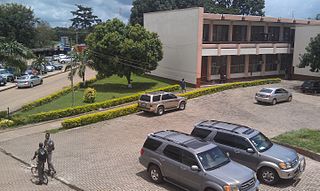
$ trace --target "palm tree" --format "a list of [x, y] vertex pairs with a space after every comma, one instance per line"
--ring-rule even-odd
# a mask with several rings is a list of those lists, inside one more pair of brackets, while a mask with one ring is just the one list
[[30, 49], [15, 41], [10, 41], [4, 38], [5, 37], [0, 37], [0, 61], [5, 62], [6, 66], [10, 66], [19, 69], [20, 71], [26, 69], [27, 65], [26, 60], [34, 57], [34, 55]]
[[44, 65], [42, 65], [46, 63], [45, 57], [41, 55], [39, 55], [36, 60], [35, 59], [32, 63], [32, 67], [36, 69], [40, 72], [40, 75], [42, 75], [42, 73], [43, 69]]

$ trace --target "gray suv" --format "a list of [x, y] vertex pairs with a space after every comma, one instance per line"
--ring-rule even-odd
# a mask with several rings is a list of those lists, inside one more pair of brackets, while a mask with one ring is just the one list
[[298, 156], [295, 150], [290, 149], [271, 142], [267, 137], [260, 132], [254, 129], [241, 125], [225, 122], [213, 120], [207, 120], [196, 124], [191, 134], [192, 136], [199, 137], [205, 140], [210, 141], [219, 146], [224, 152], [229, 153], [230, 158], [248, 167], [257, 172], [258, 179], [265, 184], [273, 185], [280, 179], [290, 179], [299, 177], [304, 170], [306, 165], [305, 158], [302, 156]]
[[155, 183], [160, 183], [164, 180], [173, 184], [183, 189], [203, 191], [254, 191], [258, 190], [259, 182], [256, 177], [254, 171], [229, 159], [215, 144], [205, 141], [177, 131], [167, 130], [149, 134], [140, 153], [141, 155], [139, 159], [140, 163], [147, 168], [147, 171], [151, 179]]

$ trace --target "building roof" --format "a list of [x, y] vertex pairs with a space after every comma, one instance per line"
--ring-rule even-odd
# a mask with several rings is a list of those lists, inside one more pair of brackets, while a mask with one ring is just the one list
[[204, 13], [203, 16], [204, 19], [215, 20], [237, 21], [245, 21], [260, 22], [279, 23], [293, 24], [300, 25], [320, 25], [320, 20], [310, 20], [298, 19], [292, 18], [294, 19], [284, 18], [269, 17], [261, 16], [253, 16], [241, 15], [221, 14]]

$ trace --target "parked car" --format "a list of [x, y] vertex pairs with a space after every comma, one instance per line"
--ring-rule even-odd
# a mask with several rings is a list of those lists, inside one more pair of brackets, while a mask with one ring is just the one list
[[51, 63], [55, 70], [62, 70], [63, 66], [62, 64], [55, 63]]
[[59, 61], [60, 63], [64, 64], [72, 61], [71, 57], [67, 56], [61, 58], [60, 56]]
[[52, 58], [53, 61], [58, 61], [59, 59], [59, 55], [53, 55]]
[[299, 156], [295, 150], [287, 148], [271, 142], [265, 135], [257, 130], [242, 125], [213, 120], [207, 120], [196, 124], [191, 134], [193, 136], [201, 138], [207, 141], [210, 141], [217, 145], [225, 152], [229, 153], [230, 158], [235, 161], [248, 167], [257, 172], [257, 175], [260, 181], [266, 184], [272, 185], [278, 182], [279, 179], [292, 179], [300, 176], [305, 169], [306, 164], [304, 156]]
[[164, 114], [165, 111], [177, 109], [184, 110], [186, 106], [186, 98], [180, 97], [177, 96], [172, 93], [161, 91], [157, 92], [154, 92], [141, 95], [138, 102], [139, 108], [144, 111], [148, 112], [152, 112], [157, 114], [160, 115]]
[[257, 94], [256, 92], [255, 98], [258, 103], [261, 102], [269, 103], [273, 105], [277, 104], [279, 102], [288, 101], [288, 102], [292, 101], [292, 93], [289, 92], [283, 88], [262, 88]]
[[304, 81], [304, 82], [301, 86], [301, 90], [303, 93], [308, 92], [315, 93], [320, 92], [320, 80], [306, 80], [308, 81]]
[[13, 82], [14, 80], [14, 75], [11, 73], [6, 69], [0, 69], [0, 75], [4, 78], [5, 78], [7, 82]]
[[46, 64], [45, 65], [47, 72], [53, 72], [55, 69], [55, 67], [49, 62]]
[[33, 75], [26, 75], [24, 76], [23, 76], [17, 79], [16, 82], [17, 88], [25, 87], [29, 87], [31, 88], [35, 86], [36, 85], [38, 85], [43, 83], [43, 79], [41, 77]]
[[7, 82], [6, 79], [7, 78], [5, 78], [0, 75], [0, 86], [5, 86]]
[[259, 182], [256, 177], [254, 171], [229, 159], [215, 144], [202, 140], [180, 132], [167, 130], [149, 134], [140, 152], [139, 162], [145, 167], [151, 180], [155, 183], [160, 183], [164, 180], [179, 186], [187, 190], [210, 191], [224, 191], [228, 190], [233, 191], [239, 190], [248, 191], [254, 191], [258, 190]]

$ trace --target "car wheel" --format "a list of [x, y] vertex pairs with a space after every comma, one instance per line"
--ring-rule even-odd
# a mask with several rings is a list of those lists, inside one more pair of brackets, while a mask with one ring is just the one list
[[268, 185], [273, 185], [278, 182], [279, 178], [278, 174], [277, 173], [274, 169], [266, 167], [263, 168], [258, 171], [258, 177], [261, 182]]
[[292, 101], [292, 96], [289, 96], [287, 101], [290, 102]]
[[149, 176], [151, 178], [152, 182], [153, 182], [158, 184], [163, 182], [163, 177], [161, 171], [159, 167], [155, 165], [151, 165], [148, 170]]
[[30, 83], [30, 88], [33, 88], [34, 84], [33, 86], [33, 83]]
[[157, 110], [157, 113], [159, 116], [164, 114], [164, 107], [163, 106], [159, 106]]
[[43, 84], [43, 80], [41, 78], [40, 85]]
[[272, 105], [273, 105], [277, 104], [277, 100], [275, 99], [272, 100]]
[[180, 110], [184, 110], [186, 106], [186, 103], [184, 101], [179, 104], [179, 108]]

